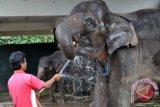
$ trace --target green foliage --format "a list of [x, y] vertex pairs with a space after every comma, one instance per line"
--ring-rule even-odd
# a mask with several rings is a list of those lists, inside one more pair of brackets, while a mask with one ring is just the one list
[[0, 45], [13, 44], [24, 44], [39, 43], [49, 43], [54, 42], [54, 36], [52, 35], [26, 35], [22, 36], [0, 36]]

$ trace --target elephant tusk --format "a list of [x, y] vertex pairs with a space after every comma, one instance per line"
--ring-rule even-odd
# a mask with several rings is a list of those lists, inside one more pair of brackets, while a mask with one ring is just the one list
[[109, 30], [109, 32], [111, 32], [115, 29], [116, 25], [116, 22], [113, 22], [110, 27]]
[[133, 24], [131, 24], [131, 29], [133, 34], [131, 44], [132, 46], [136, 46], [138, 43], [138, 41], [136, 33], [134, 29]]

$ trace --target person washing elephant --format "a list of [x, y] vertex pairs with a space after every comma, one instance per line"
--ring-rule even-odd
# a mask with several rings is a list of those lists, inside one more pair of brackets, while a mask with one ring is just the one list
[[43, 88], [48, 88], [56, 81], [60, 80], [60, 76], [59, 74], [55, 74], [51, 79], [46, 82], [43, 81], [39, 79], [33, 75], [29, 74], [26, 73], [27, 65], [27, 63], [26, 58], [24, 53], [20, 51], [15, 51], [17, 52], [13, 52], [10, 56], [9, 61], [13, 70], [14, 70], [14, 74], [12, 75], [8, 81], [8, 87], [10, 96], [11, 95], [14, 107], [38, 107], [38, 104], [34, 90], [39, 90]]

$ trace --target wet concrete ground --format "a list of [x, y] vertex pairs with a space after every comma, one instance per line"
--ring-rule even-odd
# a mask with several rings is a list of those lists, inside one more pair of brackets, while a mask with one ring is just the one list
[[[47, 103], [46, 104], [45, 100], [43, 96], [40, 100], [41, 105], [42, 103], [42, 107], [89, 107], [90, 103], [91, 105], [91, 99], [90, 101], [89, 97], [84, 96], [80, 97], [72, 96], [67, 96], [67, 98], [70, 99], [63, 104], [61, 104], [57, 99], [57, 102]], [[160, 107], [160, 97], [157, 98], [157, 99], [147, 103], [138, 103], [131, 106], [132, 107]], [[6, 94], [2, 96], [2, 94], [0, 94], [0, 107], [13, 107], [12, 102], [8, 94]], [[58, 96], [57, 97], [58, 99]]]
[[[73, 104], [73, 102], [69, 103], [66, 103], [62, 105], [63, 104], [55, 103], [56, 102], [47, 104], [42, 103], [42, 107], [89, 107], [89, 104], [87, 103], [74, 102]], [[4, 103], [0, 103], [0, 107], [13, 107], [12, 102], [2, 102]]]
[[[90, 101], [89, 96], [82, 96], [80, 97], [74, 96], [67, 94], [66, 96], [67, 102], [66, 100], [64, 104], [62, 104], [60, 103], [59, 98], [59, 94], [55, 94], [56, 102], [51, 102], [47, 103], [46, 100], [47, 95], [42, 95], [39, 100], [41, 105], [43, 106], [41, 107], [89, 107], [89, 106], [91, 102], [91, 99]], [[13, 106], [10, 96], [6, 93], [4, 94], [0, 94], [0, 107], [13, 107]]]
[[[51, 103], [47, 104], [42, 103], [42, 107], [89, 107], [90, 103], [75, 102], [69, 102], [62, 105], [62, 104], [54, 102], [55, 103]], [[136, 104], [133, 106], [131, 107], [160, 107], [160, 103], [158, 104], [159, 103], [154, 103], [150, 102], [152, 103], [139, 104], [141, 103], [137, 104]], [[0, 105], [0, 107], [13, 107], [12, 102], [1, 102]]]
[[[47, 104], [43, 103], [41, 103], [42, 105], [42, 107], [89, 107], [90, 103], [76, 102], [78, 101], [75, 102], [71, 101], [73, 102], [68, 102], [64, 104], [56, 103], [57, 102]], [[149, 103], [141, 104], [142, 103], [136, 104], [133, 106], [131, 107], [160, 107], [160, 102], [156, 103], [152, 102]], [[10, 101], [8, 102], [0, 102], [0, 107], [13, 107], [12, 102]]]

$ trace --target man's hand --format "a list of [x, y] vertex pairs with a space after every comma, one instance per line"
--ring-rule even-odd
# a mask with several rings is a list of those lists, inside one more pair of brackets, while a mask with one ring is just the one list
[[60, 74], [55, 74], [53, 77], [55, 81], [59, 81], [61, 77], [60, 78]]
[[55, 74], [51, 79], [46, 82], [45, 83], [43, 87], [45, 88], [49, 88], [54, 82], [60, 80], [60, 75], [59, 74]]

